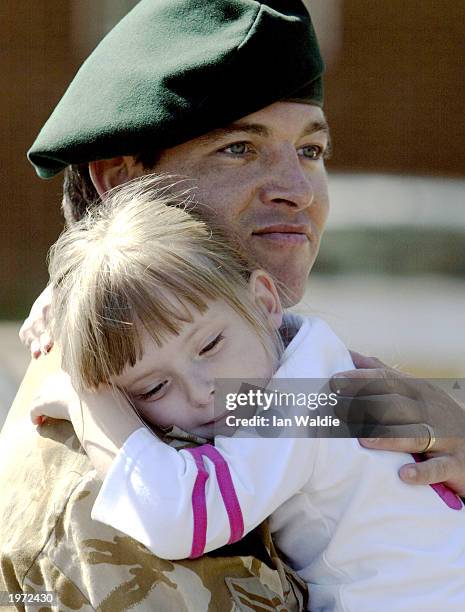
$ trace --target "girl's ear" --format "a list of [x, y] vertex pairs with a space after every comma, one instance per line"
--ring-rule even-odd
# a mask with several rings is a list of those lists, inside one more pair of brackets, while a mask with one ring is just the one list
[[107, 191], [145, 173], [141, 164], [136, 162], [134, 156], [122, 156], [109, 159], [93, 161], [89, 163], [89, 174], [96, 190], [101, 198], [102, 198]]
[[283, 313], [281, 302], [274, 282], [269, 274], [262, 270], [254, 270], [251, 275], [249, 281], [249, 290], [255, 303], [258, 305], [267, 316], [270, 323], [275, 329], [279, 329], [282, 323]]

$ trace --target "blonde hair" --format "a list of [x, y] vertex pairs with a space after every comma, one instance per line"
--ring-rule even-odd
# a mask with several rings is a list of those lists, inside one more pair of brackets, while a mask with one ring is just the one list
[[82, 220], [65, 230], [50, 251], [49, 260], [50, 281], [53, 291], [51, 314], [51, 331], [62, 353], [62, 368], [69, 373], [76, 388], [96, 388], [122, 372], [127, 365], [133, 366], [142, 356], [142, 331], [146, 329], [159, 346], [172, 334], [178, 334], [184, 322], [189, 320], [191, 306], [203, 313], [208, 307], [208, 300], [223, 299], [252, 326], [268, 353], [277, 360], [282, 349], [278, 332], [272, 329], [265, 315], [255, 303], [247, 288], [250, 273], [256, 266], [247, 260], [218, 227], [213, 228], [198, 216], [188, 190], [181, 191], [182, 182], [168, 184], [167, 177], [148, 175], [110, 191], [102, 203], [88, 212]]

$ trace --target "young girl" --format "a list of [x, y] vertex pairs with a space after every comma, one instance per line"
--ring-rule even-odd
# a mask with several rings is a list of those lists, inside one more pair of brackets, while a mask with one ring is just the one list
[[[396, 474], [406, 455], [363, 449], [356, 439], [288, 437], [270, 439], [247, 434], [215, 437], [214, 446], [206, 443], [228, 411], [214, 412], [215, 379], [259, 379], [271, 389], [278, 388], [282, 378], [325, 379], [354, 365], [347, 350], [322, 320], [286, 315], [284, 327], [278, 293], [270, 276], [246, 261], [220, 234], [193, 216], [167, 188], [156, 193], [157, 181], [148, 178], [117, 189], [101, 206], [63, 234], [52, 250], [50, 268], [53, 297], [52, 309], [53, 335], [62, 353], [62, 364], [83, 401], [73, 401], [67, 415], [50, 405], [35, 408], [32, 415], [36, 422], [41, 414], [70, 418], [104, 483], [91, 516], [134, 537], [162, 558], [193, 557], [239, 539], [269, 515], [276, 544], [310, 587], [311, 610], [366, 611], [463, 611], [465, 607], [465, 518], [459, 498], [441, 496], [432, 488], [404, 485]], [[138, 414], [165, 436], [188, 432], [187, 439], [200, 445], [175, 451], [143, 425]], [[290, 340], [285, 349], [277, 330], [282, 328]]]

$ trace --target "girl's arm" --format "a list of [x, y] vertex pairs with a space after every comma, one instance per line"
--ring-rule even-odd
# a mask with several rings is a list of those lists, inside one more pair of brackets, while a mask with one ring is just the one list
[[30, 416], [33, 423], [39, 425], [43, 424], [47, 417], [70, 420], [79, 439], [100, 477], [104, 479], [120, 449], [129, 436], [143, 425], [127, 401], [116, 389], [100, 391], [98, 393], [84, 392], [79, 396], [74, 389], [69, 376], [62, 369], [46, 378], [31, 405]]
[[69, 416], [79, 440], [100, 477], [104, 480], [111, 467], [113, 462], [127, 439], [137, 430], [144, 426], [129, 403], [117, 389], [107, 389], [97, 392], [81, 392], [78, 401], [69, 403]]
[[162, 442], [147, 429], [139, 429], [129, 437], [118, 454], [108, 473], [93, 508], [92, 517], [128, 534], [141, 542], [160, 558], [177, 559], [197, 556], [237, 540], [254, 528], [303, 486], [310, 477], [318, 440], [299, 438], [268, 439], [215, 437], [215, 447], [209, 445], [178, 451]]
[[[308, 439], [276, 439], [215, 437], [215, 447], [208, 445], [178, 451], [164, 443], [143, 426], [132, 408], [122, 395], [112, 389], [96, 393], [85, 393], [71, 400], [68, 392], [68, 413], [77, 434], [92, 463], [104, 482], [92, 510], [92, 518], [109, 525], [138, 540], [160, 558], [175, 559], [199, 556], [203, 553], [239, 539], [260, 523], [280, 505], [299, 490], [310, 476], [317, 441]], [[43, 407], [42, 414], [60, 417]]]

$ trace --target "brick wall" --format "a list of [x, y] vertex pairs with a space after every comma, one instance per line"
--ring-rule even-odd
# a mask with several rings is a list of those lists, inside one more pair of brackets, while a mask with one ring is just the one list
[[[326, 110], [332, 126], [335, 146], [331, 169], [465, 175], [463, 101], [465, 97], [464, 50], [465, 14], [462, 3], [455, 0], [378, 0], [372, 3], [365, 0], [308, 0], [318, 17], [317, 30], [329, 41], [333, 35], [339, 36], [338, 45], [324, 44], [328, 59]], [[6, 52], [0, 55], [3, 94], [0, 98], [1, 204], [0, 277], [0, 317], [20, 317], [26, 314], [27, 306], [46, 281], [45, 254], [61, 228], [60, 203], [60, 178], [45, 182], [37, 179], [24, 154], [77, 68], [85, 45], [78, 50], [76, 46], [76, 0], [2, 0], [1, 39]], [[105, 14], [105, 29], [108, 21], [107, 1], [102, 0], [86, 1], [81, 3], [92, 23]], [[341, 13], [325, 20], [325, 6]], [[80, 12], [78, 22], [85, 25], [86, 15]]]

